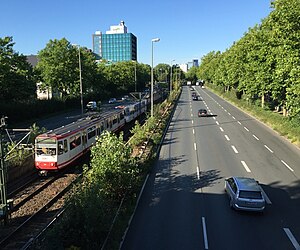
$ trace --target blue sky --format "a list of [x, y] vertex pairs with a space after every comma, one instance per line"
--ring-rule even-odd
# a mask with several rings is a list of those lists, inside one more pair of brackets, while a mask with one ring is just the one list
[[160, 42], [154, 44], [154, 64], [163, 63], [170, 64], [173, 59], [177, 64], [186, 63], [195, 58], [200, 60], [202, 56], [211, 51], [223, 51], [231, 46], [233, 42], [239, 40], [247, 30], [257, 24], [271, 12], [270, 0], [149, 0], [87, 0], [83, 1], [75, 0], [53, 0], [49, 1], [37, 0], [10, 0], [1, 2], [0, 27], [0, 37], [12, 36], [15, 43], [14, 49], [23, 55], [35, 54], [46, 46], [50, 39], [60, 39], [64, 37], [72, 43], [92, 48], [92, 35], [97, 29], [103, 32], [108, 31], [111, 25], [117, 25], [123, 19], [130, 33], [136, 34], [138, 41], [138, 61], [147, 64], [151, 64], [151, 38], [160, 37]]

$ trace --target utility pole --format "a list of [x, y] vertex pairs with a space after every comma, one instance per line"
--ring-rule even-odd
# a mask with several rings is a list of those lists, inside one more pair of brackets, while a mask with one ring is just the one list
[[3, 148], [2, 139], [3, 132], [6, 128], [7, 127], [6, 120], [8, 118], [3, 116], [0, 121], [0, 183], [1, 195], [0, 214], [1, 217], [4, 218], [4, 224], [7, 225], [8, 221], [8, 210], [7, 193], [7, 189], [6, 185], [7, 181], [7, 170], [5, 166], [4, 157], [4, 152]]

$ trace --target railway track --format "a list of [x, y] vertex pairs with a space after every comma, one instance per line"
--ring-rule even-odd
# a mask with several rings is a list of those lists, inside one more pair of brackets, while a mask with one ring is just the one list
[[65, 198], [72, 185], [79, 177], [81, 173], [73, 173], [61, 172], [61, 173], [46, 180], [41, 180], [39, 185], [32, 184], [19, 194], [16, 194], [15, 198], [16, 204], [13, 208], [10, 214], [9, 225], [0, 227], [0, 249], [22, 249], [31, 242], [33, 238], [37, 235], [60, 213], [63, 208]]
[[[33, 178], [28, 180], [8, 194], [8, 197], [14, 199], [14, 205], [11, 209], [10, 214], [9, 224], [5, 226], [0, 227], [0, 249], [28, 249], [49, 225], [64, 211], [64, 200], [73, 183], [79, 178], [80, 174], [78, 173], [67, 173], [69, 167], [58, 173], [58, 174], [45, 179], [37, 179]], [[124, 140], [127, 141], [131, 135], [130, 130], [134, 125], [133, 121], [123, 130], [124, 136]], [[142, 117], [139, 122], [144, 123], [145, 117]]]

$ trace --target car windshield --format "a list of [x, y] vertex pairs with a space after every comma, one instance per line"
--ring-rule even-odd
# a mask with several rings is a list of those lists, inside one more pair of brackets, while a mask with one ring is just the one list
[[254, 199], [262, 199], [262, 195], [261, 192], [257, 191], [240, 191], [239, 194], [239, 198]]

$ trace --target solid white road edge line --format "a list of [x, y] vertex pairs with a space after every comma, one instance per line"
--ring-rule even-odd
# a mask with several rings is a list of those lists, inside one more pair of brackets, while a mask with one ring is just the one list
[[235, 147], [236, 146], [232, 145], [231, 146], [233, 150], [237, 155], [238, 151]]
[[272, 153], [274, 152], [266, 145], [264, 145], [265, 148]]
[[123, 234], [119, 249], [121, 249], [124, 241], [126, 237], [128, 231], [132, 221], [135, 214], [141, 198], [142, 193], [144, 192], [145, 186], [148, 180], [149, 176], [149, 175], [148, 173], [143, 184], [142, 189], [141, 189], [137, 200], [135, 205], [134, 210], [130, 217], [129, 221], [127, 225], [127, 228], [125, 230], [124, 234]]
[[205, 249], [208, 249], [208, 244], [207, 233], [206, 228], [205, 217], [202, 217], [202, 225], [203, 231], [204, 243]]
[[282, 160], [281, 161], [290, 171], [294, 172], [294, 171], [287, 163]]
[[245, 162], [246, 161], [241, 161], [242, 164], [245, 169], [249, 174], [251, 171]]
[[300, 246], [299, 244], [291, 232], [289, 228], [283, 228], [283, 229], [290, 240], [295, 248], [295, 249], [300, 250]]

